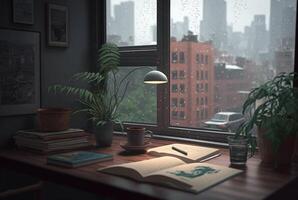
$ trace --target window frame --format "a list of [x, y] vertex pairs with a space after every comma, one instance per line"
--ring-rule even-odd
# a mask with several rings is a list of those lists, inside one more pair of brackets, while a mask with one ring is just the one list
[[[166, 74], [169, 80], [171, 76], [170, 65], [172, 61], [172, 55], [170, 55], [170, 0], [156, 0], [157, 4], [157, 44], [155, 45], [136, 46], [124, 47], [119, 47], [121, 59], [120, 60], [120, 66], [130, 67], [151, 66], [156, 66], [156, 68]], [[226, 143], [227, 141], [226, 137], [232, 134], [232, 133], [217, 130], [213, 130], [202, 128], [196, 128], [173, 126], [170, 123], [171, 114], [170, 110], [171, 104], [170, 92], [171, 88], [171, 84], [157, 85], [157, 123], [153, 124], [128, 122], [123, 123], [125, 127], [130, 126], [140, 126], [152, 130], [156, 135], [180, 137], [185, 138], [202, 140], [208, 142], [222, 142]], [[94, 23], [97, 24], [96, 28], [96, 36], [93, 38], [98, 45], [94, 45], [93, 50], [93, 56], [96, 57], [96, 51], [100, 46], [106, 42], [106, 0], [96, 0], [96, 13], [92, 18]], [[294, 71], [298, 73], [298, 50], [298, 42], [295, 38], [295, 47]], [[295, 37], [297, 39], [298, 30], [297, 19], [296, 21], [296, 30]], [[298, 87], [298, 81], [294, 83], [294, 87]], [[115, 130], [120, 130], [119, 125]], [[178, 59], [176, 63], [179, 63], [179, 54]], [[201, 76], [202, 71], [198, 72]], [[213, 137], [215, 133], [217, 137]], [[202, 112], [203, 108], [199, 110]], [[205, 79], [204, 74], [203, 77]]]

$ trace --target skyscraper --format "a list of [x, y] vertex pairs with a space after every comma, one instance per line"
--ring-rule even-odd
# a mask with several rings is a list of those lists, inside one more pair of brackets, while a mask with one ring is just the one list
[[256, 60], [258, 60], [258, 57], [260, 53], [267, 52], [268, 50], [268, 33], [266, 29], [266, 24], [265, 15], [254, 15], [254, 19], [251, 24], [251, 39], [252, 39], [250, 47], [251, 47], [250, 52], [250, 56]]
[[215, 47], [219, 49], [222, 49], [226, 47], [227, 39], [227, 5], [225, 0], [204, 0], [203, 3], [203, 18], [200, 25], [200, 30], [201, 40], [203, 41], [212, 40]]
[[274, 51], [280, 50], [285, 47], [284, 44], [285, 44], [285, 40], [292, 41], [294, 45], [295, 32], [296, 10], [296, 0], [271, 0], [270, 15], [270, 43], [271, 55], [274, 55]]
[[184, 36], [185, 35], [187, 35], [189, 30], [189, 18], [185, 16], [184, 15], [183, 22], [173, 22], [173, 20], [171, 20], [171, 36], [176, 38], [179, 42]]
[[110, 1], [107, 1], [107, 20], [108, 38], [107, 38], [109, 42], [113, 42], [120, 46], [134, 45], [135, 38], [134, 29], [135, 20], [134, 19], [134, 2], [132, 1], [121, 2], [120, 4], [115, 5], [113, 10], [114, 10], [113, 16], [112, 18], [111, 11], [111, 5]]

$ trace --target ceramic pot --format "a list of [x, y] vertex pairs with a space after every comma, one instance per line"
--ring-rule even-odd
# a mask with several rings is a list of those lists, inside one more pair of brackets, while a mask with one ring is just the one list
[[274, 153], [271, 141], [265, 136], [266, 132], [264, 129], [258, 128], [258, 145], [260, 149], [260, 154], [263, 166], [264, 165], [272, 166], [275, 168], [279, 170], [281, 170], [288, 169], [291, 165], [292, 158], [294, 150], [295, 144], [295, 136], [289, 136], [286, 138], [284, 140], [276, 153]]
[[37, 112], [38, 130], [44, 132], [48, 132], [61, 131], [69, 129], [69, 125], [71, 109], [65, 108], [41, 108], [37, 110]]
[[104, 124], [105, 125], [95, 126], [94, 124], [94, 132], [96, 143], [96, 147], [107, 147], [111, 146], [112, 142], [113, 132], [113, 122], [111, 121], [109, 121]]

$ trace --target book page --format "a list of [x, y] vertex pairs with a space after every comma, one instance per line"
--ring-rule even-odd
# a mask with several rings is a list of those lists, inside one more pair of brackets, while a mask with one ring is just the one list
[[[167, 145], [154, 148], [148, 150], [147, 152], [152, 155], [161, 156], [166, 156], [164, 155], [177, 157], [188, 163], [191, 162], [200, 161], [212, 156], [220, 153], [218, 149], [214, 148], [204, 147], [191, 145], [183, 144], [169, 144], [171, 145]], [[188, 154], [186, 155], [178, 151], [172, 149], [172, 147], [175, 147], [182, 150]]]
[[[140, 176], [144, 177], [151, 173], [156, 172], [162, 170], [180, 165], [185, 164], [184, 162], [179, 159], [172, 157], [165, 156], [165, 157], [156, 158], [152, 159], [135, 162], [128, 163], [117, 165], [110, 166], [102, 169], [98, 169], [98, 171], [106, 172], [108, 173], [120, 175], [126, 175], [127, 177], [127, 172], [132, 170], [132, 169], [137, 172]], [[133, 177], [131, 178], [135, 178], [137, 177]]]
[[190, 164], [186, 164], [177, 166], [160, 171], [147, 175], [146, 181], [158, 183], [170, 183], [169, 186], [173, 186], [176, 188], [197, 193], [206, 189], [227, 179], [233, 176], [242, 172], [241, 170], [234, 169], [226, 167], [205, 163], [194, 163]]

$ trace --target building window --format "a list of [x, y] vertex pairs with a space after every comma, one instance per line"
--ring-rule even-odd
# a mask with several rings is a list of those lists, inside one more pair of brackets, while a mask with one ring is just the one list
[[176, 93], [177, 91], [178, 93], [178, 89], [177, 84], [173, 84], [172, 87], [172, 92]]
[[172, 98], [172, 105], [173, 107], [177, 107], [178, 106], [178, 102], [177, 98]]
[[199, 98], [197, 96], [196, 101], [196, 105], [199, 105]]
[[205, 105], [208, 105], [208, 99], [206, 95], [205, 100]]
[[184, 84], [180, 84], [180, 92], [183, 93], [185, 92], [185, 85]]
[[201, 74], [201, 78], [199, 79], [204, 80], [204, 74], [202, 70], [201, 69], [201, 73], [199, 74]]
[[178, 117], [178, 112], [176, 111], [172, 111], [172, 117], [173, 119], [177, 119]]
[[185, 112], [184, 111], [180, 111], [179, 114], [179, 118], [182, 119], [186, 119], [185, 114]]
[[209, 84], [205, 83], [205, 92], [208, 92], [208, 85]]
[[200, 76], [199, 71], [196, 71], [196, 79], [199, 80], [200, 80], [199, 74]]
[[208, 64], [208, 55], [205, 55], [205, 64], [209, 65]]
[[185, 63], [185, 56], [184, 52], [179, 52], [179, 63], [183, 63], [181, 64]]
[[180, 70], [179, 73], [179, 78], [181, 79], [185, 79], [185, 72], [182, 70]]
[[200, 64], [200, 54], [196, 54], [196, 63], [199, 64]]
[[208, 80], [208, 71], [205, 71], [205, 80]]
[[175, 80], [178, 78], [178, 74], [177, 71], [172, 71], [172, 79]]
[[178, 53], [177, 52], [173, 52], [172, 55], [172, 63], [177, 63], [178, 61]]
[[204, 56], [205, 55], [201, 54], [200, 63], [203, 64], [204, 64]]
[[203, 104], [204, 106], [204, 99], [205, 98], [201, 97], [201, 102], [200, 100], [202, 106]]
[[200, 92], [200, 84], [197, 83], [196, 86], [196, 92]]
[[179, 103], [180, 108], [181, 107], [185, 107], [185, 102], [184, 98], [180, 98]]

